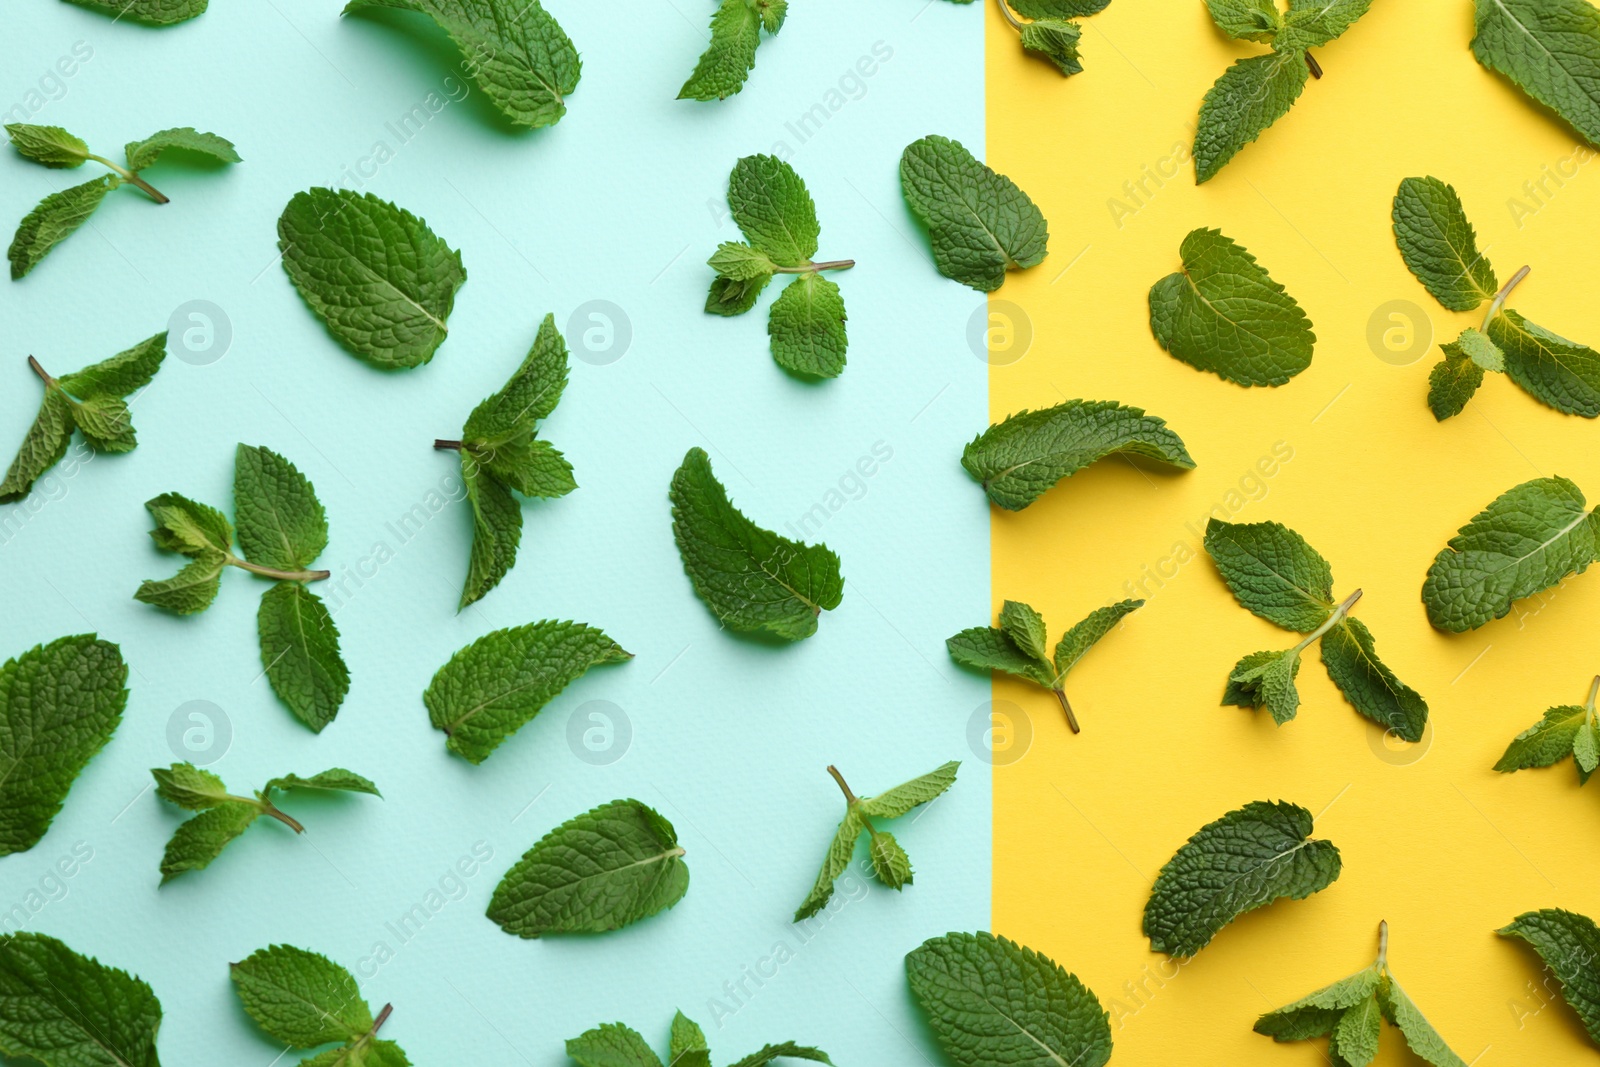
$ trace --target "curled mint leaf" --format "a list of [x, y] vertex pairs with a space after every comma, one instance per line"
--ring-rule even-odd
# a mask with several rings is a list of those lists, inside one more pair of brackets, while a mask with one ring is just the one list
[[1577, 913], [1561, 909], [1542, 909], [1521, 914], [1497, 932], [1504, 937], [1522, 940], [1536, 952], [1548, 970], [1556, 976], [1564, 999], [1577, 1016], [1592, 1041], [1600, 1046], [1600, 929], [1592, 919]]
[[993, 171], [957, 141], [932, 134], [908, 145], [901, 156], [900, 174], [903, 194], [910, 208], [927, 226], [936, 268], [943, 275], [984, 293], [1000, 289], [1007, 271], [1035, 267], [1047, 255], [1048, 227], [1043, 215], [1027, 194], [1008, 178]]

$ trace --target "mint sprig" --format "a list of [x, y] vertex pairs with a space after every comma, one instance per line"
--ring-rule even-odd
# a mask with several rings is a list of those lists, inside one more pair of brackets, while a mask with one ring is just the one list
[[388, 1003], [374, 1016], [353, 976], [343, 967], [317, 953], [287, 945], [275, 945], [259, 950], [241, 962], [230, 964], [230, 976], [244, 1009], [266, 1034], [290, 1048], [309, 1049], [332, 1045], [324, 1053], [302, 1060], [302, 1067], [408, 1067], [410, 1061], [398, 1045], [377, 1035], [393, 1011]]
[[1582, 705], [1562, 705], [1548, 709], [1540, 721], [1517, 735], [1494, 766], [1495, 771], [1509, 773], [1523, 769], [1549, 767], [1571, 755], [1575, 761], [1580, 785], [1585, 784], [1600, 764], [1600, 722], [1597, 718], [1596, 700], [1600, 693], [1600, 677], [1596, 677], [1591, 685], [1586, 702]]
[[[1024, 50], [1037, 55], [1053, 64], [1066, 77], [1082, 72], [1079, 51], [1081, 28], [1073, 19], [1097, 13], [1109, 5], [1110, 0], [996, 0], [1001, 12], [1009, 25], [1019, 34]], [[1019, 14], [1030, 21], [1021, 21]]]

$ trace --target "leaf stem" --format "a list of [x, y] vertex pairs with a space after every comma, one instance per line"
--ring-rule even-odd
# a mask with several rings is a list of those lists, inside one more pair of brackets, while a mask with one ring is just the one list
[[393, 1009], [392, 1003], [386, 1003], [377, 1016], [368, 1034], [375, 1036], [391, 1014]]
[[55, 386], [56, 380], [43, 369], [41, 365], [34, 356], [28, 355], [28, 363], [31, 369], [44, 381], [47, 386]]
[[1596, 676], [1591, 685], [1586, 704], [1589, 719], [1593, 719], [1596, 712], [1596, 707], [1597, 697], [1600, 697], [1600, 676]]
[[850, 788], [845, 780], [835, 766], [829, 765], [827, 768], [828, 773], [833, 777], [841, 789], [848, 803], [852, 806], [856, 805], [859, 801]]
[[1020, 32], [1023, 24], [1010, 9], [1007, 0], [997, 0], [1001, 12], [1012, 27]]
[[851, 269], [856, 262], [852, 259], [812, 262], [805, 266], [789, 267], [775, 266], [775, 273], [796, 274], [812, 273], [826, 271]]
[[1064, 711], [1069, 727], [1074, 734], [1081, 733], [1080, 727], [1074, 712], [1062, 687], [1060, 685], [1052, 687], [1052, 691], [1056, 696]]
[[1309, 51], [1305, 51], [1304, 57], [1309, 70], [1312, 77], [1319, 80], [1323, 77], [1324, 71], [1313, 55]]
[[1389, 932], [1386, 920], [1380, 921], [1379, 934], [1379, 948], [1377, 964], [1380, 969], [1386, 966], [1387, 953]]
[[257, 802], [265, 814], [282, 822], [298, 834], [303, 834], [305, 830], [303, 824], [279, 809], [266, 798], [261, 796]]
[[136, 186], [146, 193], [158, 204], [165, 204], [170, 202], [170, 198], [139, 177], [137, 173], [99, 155], [89, 154], [87, 157], [106, 166], [118, 174], [126, 181]]
[[463, 442], [459, 440], [436, 439], [433, 445], [434, 449], [444, 451], [460, 451], [463, 446]]
[[303, 582], [325, 580], [332, 576], [329, 570], [309, 570], [289, 571], [271, 568], [249, 562], [230, 555], [226, 558], [227, 563], [258, 575], [278, 580]]
[[1356, 602], [1364, 595], [1362, 589], [1357, 589], [1340, 604], [1334, 610], [1327, 620], [1315, 630], [1303, 638], [1292, 651], [1298, 653], [1323, 636], [1335, 626], [1342, 622]]
[[1531, 271], [1531, 266], [1523, 265], [1499, 291], [1495, 296], [1483, 320], [1481, 330], [1486, 333], [1493, 318], [1499, 314], [1514, 288], [1524, 280]]

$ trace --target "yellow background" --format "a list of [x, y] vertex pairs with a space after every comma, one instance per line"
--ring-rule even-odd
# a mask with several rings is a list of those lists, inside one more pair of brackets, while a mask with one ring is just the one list
[[[1082, 24], [1085, 73], [1067, 80], [1023, 50], [991, 2], [987, 16], [988, 162], [1029, 192], [1050, 222], [1050, 257], [997, 292], [1031, 321], [1032, 345], [1020, 359], [991, 369], [992, 416], [1080, 397], [1133, 403], [1169, 420], [1200, 467], [1176, 476], [1109, 460], [1065, 482], [1022, 513], [993, 512], [993, 598], [1031, 601], [1057, 632], [1164, 564], [1174, 574], [1067, 681], [1084, 733], [1070, 736], [1050, 695], [997, 677], [994, 698], [1022, 709], [1033, 736], [1025, 757], [995, 769], [994, 929], [1047, 953], [1090, 984], [1113, 1015], [1115, 1063], [1305, 1066], [1325, 1062], [1322, 1042], [1279, 1045], [1250, 1031], [1255, 1017], [1372, 962], [1379, 919], [1391, 923], [1391, 963], [1407, 990], [1465, 1061], [1490, 1066], [1588, 1062], [1596, 1054], [1569, 1010], [1532, 994], [1543, 973], [1531, 951], [1492, 932], [1524, 910], [1560, 906], [1600, 917], [1600, 784], [1580, 791], [1572, 764], [1502, 776], [1490, 769], [1510, 739], [1554, 704], [1581, 703], [1599, 663], [1600, 572], [1583, 576], [1475, 632], [1452, 637], [1430, 629], [1418, 594], [1430, 560], [1457, 528], [1502, 491], [1530, 478], [1562, 473], [1600, 499], [1600, 426], [1546, 409], [1494, 374], [1462, 416], [1436, 424], [1424, 400], [1438, 346], [1479, 316], [1445, 312], [1407, 272], [1392, 239], [1389, 204], [1402, 177], [1433, 174], [1455, 185], [1502, 282], [1525, 262], [1534, 268], [1510, 304], [1554, 332], [1593, 344], [1600, 335], [1600, 306], [1590, 268], [1600, 216], [1600, 170], [1566, 127], [1471, 57], [1472, 5], [1468, 0], [1382, 0], [1345, 36], [1317, 53], [1327, 77], [1310, 82], [1293, 111], [1200, 188], [1187, 154], [1202, 94], [1233, 60], [1262, 50], [1217, 32], [1200, 0], [1120, 0]], [[1430, 702], [1431, 733], [1421, 746], [1392, 745], [1344, 701], [1312, 652], [1302, 666], [1300, 717], [1280, 729], [1264, 714], [1217, 706], [1226, 673], [1242, 654], [1296, 641], [1234, 604], [1197, 539], [1215, 504], [1240, 521], [1280, 520], [1300, 532], [1333, 563], [1337, 596], [1365, 589], [1355, 613], [1372, 627], [1381, 657]], [[1139, 932], [1150, 881], [1192, 831], [1252, 799], [1288, 799], [1319, 813], [1315, 832], [1340, 846], [1345, 872], [1332, 887], [1303, 902], [1283, 901], [1237, 921], [1176, 974]], [[1179, 267], [1178, 243], [1195, 227], [1216, 227], [1245, 246], [1305, 308], [1319, 337], [1312, 366], [1281, 389], [1245, 389], [1181, 364], [1157, 348], [1148, 325], [1148, 287]], [[1422, 309], [1435, 344], [1406, 367], [1379, 359], [1366, 339], [1373, 311], [1397, 299]], [[1178, 149], [1183, 165], [1139, 206], [1123, 190]], [[1586, 161], [1539, 207], [1522, 187], [1568, 159]], [[1414, 1063], [1397, 1032], [1386, 1027], [1379, 1064]], [[1247, 478], [1280, 441], [1294, 454], [1258, 485]], [[1139, 209], [1113, 219], [1112, 197]], [[1513, 197], [1538, 210], [1513, 217]]]

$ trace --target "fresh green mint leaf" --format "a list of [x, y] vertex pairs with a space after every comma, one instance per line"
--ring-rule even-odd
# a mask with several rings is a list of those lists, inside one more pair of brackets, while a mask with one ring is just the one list
[[8, 251], [12, 280], [20, 279], [33, 270], [53, 248], [83, 225], [99, 206], [105, 195], [122, 183], [116, 175], [102, 175], [81, 184], [47, 195], [20, 223]]
[[1043, 261], [1047, 253], [1048, 229], [1045, 218], [1030, 198], [1016, 184], [979, 161], [959, 142], [932, 134], [908, 145], [902, 154], [900, 170], [902, 190], [909, 206], [927, 227], [938, 273], [984, 293], [1000, 289], [1007, 271], [1030, 268]]
[[1486, 68], [1504, 76], [1536, 101], [1551, 109], [1591, 144], [1600, 144], [1600, 11], [1586, 0], [1475, 0], [1476, 35], [1470, 43], [1475, 57]]
[[164, 550], [198, 558], [209, 553], [227, 553], [233, 544], [233, 527], [221, 512], [176, 493], [166, 493], [147, 501], [146, 505], [157, 525], [150, 531], [152, 539]]
[[450, 36], [465, 60], [463, 67], [497, 109], [514, 126], [539, 129], [557, 123], [566, 113], [566, 98], [575, 91], [581, 75], [581, 62], [578, 52], [555, 18], [536, 0], [351, 0], [344, 9], [345, 14], [369, 8], [390, 8], [419, 13], [432, 19]]
[[710, 23], [711, 40], [691, 75], [681, 88], [677, 98], [706, 101], [723, 99], [739, 92], [753, 69], [763, 27], [770, 34], [778, 33], [786, 16], [787, 0], [722, 0]]
[[1302, 53], [1275, 51], [1269, 54], [1242, 58], [1229, 67], [1206, 94], [1202, 104], [1193, 147], [1197, 185], [1212, 179], [1237, 153], [1287, 113], [1306, 85], [1309, 72]]
[[976, 670], [999, 671], [1034, 682], [1045, 687], [1054, 687], [1055, 673], [1050, 661], [1035, 658], [1021, 647], [1001, 628], [975, 627], [961, 631], [946, 640], [947, 650], [957, 663]]
[[338, 631], [324, 603], [301, 582], [279, 581], [263, 594], [258, 611], [258, 628], [263, 669], [275, 693], [303, 723], [319, 734], [335, 718], [349, 689], [349, 672], [341, 657]]
[[746, 244], [735, 242], [723, 242], [707, 262], [725, 281], [748, 281], [765, 276], [769, 278], [777, 269], [777, 264], [766, 254]]
[[1089, 987], [1050, 958], [1007, 939], [983, 933], [952, 933], [928, 940], [906, 956], [906, 972], [911, 991], [950, 1062], [958, 1067], [994, 1067], [1000, 1065], [1103, 1067], [1111, 1057], [1112, 1039], [1109, 1016]]
[[1548, 767], [1573, 754], [1578, 767], [1580, 784], [1584, 784], [1600, 762], [1600, 737], [1596, 723], [1596, 701], [1600, 694], [1600, 676], [1591, 685], [1587, 703], [1582, 706], [1570, 705], [1553, 707], [1546, 711], [1540, 721], [1517, 735], [1493, 768], [1505, 773], [1527, 768]]
[[769, 331], [774, 359], [781, 366], [797, 374], [814, 377], [836, 377], [845, 367], [847, 346], [846, 310], [838, 285], [813, 270], [801, 274], [784, 289], [772, 306], [769, 321]]
[[1430, 370], [1427, 404], [1437, 421], [1443, 421], [1460, 413], [1482, 384], [1485, 372], [1484, 368], [1462, 352], [1457, 342], [1441, 346], [1446, 356]]
[[1469, 326], [1464, 329], [1457, 341], [1441, 347], [1448, 353], [1452, 351], [1470, 360], [1485, 371], [1503, 372], [1506, 368], [1505, 353], [1485, 334], [1474, 327]]
[[1184, 363], [1245, 386], [1281, 385], [1311, 365], [1315, 336], [1310, 322], [1296, 301], [1264, 270], [1249, 252], [1216, 230], [1196, 229], [1185, 238], [1180, 249], [1183, 269], [1158, 281], [1150, 290], [1151, 327], [1159, 345]]
[[1335, 882], [1341, 871], [1340, 851], [1330, 842], [1311, 838], [1313, 818], [1307, 809], [1290, 803], [1256, 801], [1228, 813], [1194, 833], [1159, 873], [1144, 913], [1144, 929], [1153, 950], [1184, 959], [1197, 954], [1225, 926], [1240, 915], [1282, 898], [1303, 899]]
[[116, 731], [128, 698], [127, 669], [118, 646], [90, 634], [64, 637], [31, 649], [0, 666], [0, 856], [26, 851], [38, 843], [63, 805], [76, 778]]
[[1519, 939], [1531, 946], [1549, 971], [1557, 976], [1563, 997], [1578, 1017], [1592, 1041], [1600, 1046], [1600, 928], [1587, 916], [1561, 909], [1544, 909], [1518, 915], [1511, 923], [1497, 931], [1501, 936]]
[[675, 1015], [672, 1023], [668, 1061], [671, 1067], [711, 1067], [708, 1045], [701, 1027], [678, 1011]]
[[1362, 620], [1347, 616], [1323, 636], [1319, 646], [1323, 662], [1330, 677], [1357, 711], [1403, 740], [1412, 743], [1421, 742], [1427, 721], [1428, 706], [1419, 693], [1399, 680], [1377, 657], [1374, 639]]
[[1270, 44], [1283, 26], [1284, 19], [1274, 0], [1206, 0], [1209, 12], [1217, 27], [1232, 38]]
[[641, 1035], [620, 1023], [602, 1025], [566, 1042], [565, 1049], [568, 1056], [580, 1067], [662, 1067], [661, 1061]]
[[1595, 418], [1600, 415], [1600, 353], [1587, 346], [1567, 340], [1527, 320], [1517, 312], [1507, 307], [1489, 321], [1487, 332], [1489, 340], [1502, 351], [1506, 374], [1517, 384], [1537, 400], [1563, 413]]
[[1207, 527], [1203, 544], [1240, 606], [1282, 628], [1300, 633], [1309, 633], [1323, 624], [1334, 610], [1332, 567], [1301, 535], [1277, 522], [1246, 524], [1230, 523], [1212, 518]]
[[140, 141], [127, 144], [125, 150], [128, 169], [138, 172], [155, 163], [162, 154], [169, 150], [176, 150], [195, 154], [222, 163], [242, 162], [233, 143], [214, 133], [202, 132], [190, 127], [180, 127], [160, 131]]
[[1010, 7], [1017, 13], [1029, 19], [1068, 19], [1091, 16], [1098, 13], [1108, 7], [1111, 0], [1008, 0]]
[[208, 0], [67, 0], [75, 5], [114, 16], [118, 19], [158, 26], [172, 25], [191, 19], [205, 12], [208, 5]]
[[1127, 615], [1143, 605], [1146, 601], [1128, 599], [1096, 609], [1065, 632], [1054, 650], [1053, 664], [1058, 686], [1088, 651], [1120, 624]]
[[447, 748], [474, 764], [481, 763], [502, 742], [537, 715], [548, 702], [594, 666], [625, 661], [633, 657], [598, 629], [574, 622], [549, 620], [492, 632], [457, 652], [434, 676], [423, 696], [433, 726], [448, 735]]
[[551, 830], [508, 870], [494, 891], [487, 915], [507, 933], [530, 939], [553, 933], [595, 933], [616, 930], [674, 906], [689, 887], [689, 872], [674, 827], [654, 810], [634, 799], [606, 803]]
[[725, 627], [741, 633], [760, 633], [793, 642], [815, 634], [820, 611], [834, 609], [841, 603], [844, 585], [838, 557], [824, 545], [806, 545], [757, 526], [736, 509], [712, 471], [708, 455], [701, 448], [691, 448], [675, 474], [670, 487], [674, 535], [687, 574], [697, 594]]
[[1386, 974], [1386, 979], [1379, 987], [1378, 998], [1383, 1017], [1401, 1030], [1408, 1046], [1415, 1055], [1434, 1067], [1468, 1067], [1467, 1063], [1452, 1051], [1393, 977]]
[[230, 800], [207, 809], [179, 826], [165, 847], [160, 867], [162, 885], [185, 872], [203, 869], [218, 857], [228, 844], [245, 831], [261, 814], [260, 808], [248, 800]]
[[497, 585], [514, 564], [520, 540], [522, 525], [521, 507], [507, 486], [481, 465], [473, 463], [469, 466], [463, 462], [463, 482], [473, 518], [473, 540], [470, 552], [468, 569], [458, 610], [480, 598]]
[[155, 780], [157, 794], [163, 799], [186, 810], [203, 811], [220, 805], [232, 799], [221, 777], [186, 762], [173, 765], [169, 768], [152, 768], [151, 773]]
[[1295, 718], [1299, 705], [1299, 695], [1295, 683], [1301, 663], [1299, 648], [1283, 651], [1271, 650], [1249, 654], [1241, 660], [1229, 675], [1223, 699], [1223, 705], [1268, 709], [1276, 724], [1281, 725]]
[[1042, 615], [1025, 603], [1008, 600], [1003, 603], [999, 618], [1001, 635], [1006, 638], [1032, 662], [1049, 665], [1050, 661], [1047, 653], [1048, 631]]
[[358, 792], [381, 797], [379, 790], [371, 780], [342, 768], [333, 768], [307, 778], [292, 774], [269, 780], [262, 789], [264, 795], [274, 790], [305, 789], [339, 792]]
[[265, 448], [240, 444], [236, 449], [234, 492], [238, 540], [247, 560], [260, 566], [287, 571], [305, 569], [324, 550], [329, 535], [325, 513], [308, 479], [287, 459]]
[[798, 1059], [829, 1064], [833, 1063], [824, 1051], [813, 1047], [803, 1046], [791, 1041], [787, 1041], [780, 1044], [766, 1046], [738, 1061], [730, 1067], [763, 1067], [780, 1059]]
[[1458, 532], [1432, 562], [1421, 592], [1430, 623], [1437, 629], [1457, 633], [1475, 629], [1508, 614], [1515, 601], [1542, 591], [1586, 570], [1600, 552], [1600, 523], [1587, 508], [1583, 492], [1567, 478], [1551, 477], [1524, 482], [1496, 498]]
[[51, 167], [66, 168], [78, 167], [89, 158], [89, 148], [86, 142], [60, 127], [25, 124], [6, 124], [5, 129], [12, 145], [24, 157]]
[[1375, 1009], [1377, 991], [1382, 978], [1381, 968], [1375, 964], [1290, 1004], [1260, 1016], [1253, 1027], [1254, 1032], [1272, 1037], [1279, 1042], [1301, 1041], [1333, 1034], [1349, 1011], [1371, 1001]]
[[1282, 51], [1293, 50], [1303, 51], [1325, 45], [1342, 35], [1369, 10], [1372, 0], [1290, 0], [1289, 10], [1284, 18], [1284, 24], [1274, 43], [1275, 48]]
[[1019, 412], [994, 425], [970, 442], [963, 451], [962, 465], [982, 486], [993, 503], [1010, 512], [1027, 507], [1060, 481], [1095, 462], [1115, 454], [1138, 456], [1184, 470], [1196, 467], [1180, 438], [1159, 418], [1146, 415], [1142, 409], [1111, 402], [1069, 400], [1050, 408]]
[[708, 313], [728, 317], [734, 317], [748, 312], [756, 303], [760, 294], [773, 278], [771, 274], [762, 274], [741, 281], [719, 275], [711, 284], [704, 310]]
[[1393, 200], [1392, 215], [1394, 234], [1403, 259], [1412, 273], [1445, 308], [1455, 311], [1471, 311], [1494, 297], [1499, 285], [1494, 269], [1477, 248], [1475, 232], [1453, 187], [1434, 177], [1414, 177], [1403, 179]]
[[383, 369], [411, 368], [428, 362], [447, 335], [446, 321], [466, 274], [459, 255], [413, 214], [377, 197], [348, 190], [317, 188], [293, 196], [278, 221], [279, 247], [286, 273], [309, 307], [326, 324], [330, 333], [351, 353]]
[[7, 472], [4, 481], [0, 483], [0, 502], [11, 502], [23, 499], [36, 481], [66, 454], [76, 425], [73, 420], [71, 400], [60, 390], [47, 388], [39, 410]]
[[874, 797], [858, 798], [834, 766], [827, 767], [846, 798], [846, 812], [831, 842], [820, 873], [808, 895], [794, 915], [793, 922], [800, 922], [819, 913], [832, 898], [835, 882], [848, 865], [862, 831], [870, 833], [869, 852], [876, 876], [886, 885], [897, 890], [913, 880], [909, 858], [892, 836], [877, 829], [871, 820], [897, 818], [943, 794], [955, 781], [959, 762], [951, 761], [920, 777], [904, 783]]
[[281, 943], [259, 950], [241, 962], [230, 964], [230, 975], [244, 1009], [266, 1034], [290, 1047], [305, 1049], [336, 1042], [343, 1046], [302, 1062], [302, 1067], [404, 1067], [408, 1061], [397, 1045], [375, 1038], [391, 1011], [387, 1005], [375, 1019], [354, 977], [345, 969], [322, 955]]
[[143, 581], [135, 594], [135, 599], [180, 615], [194, 614], [204, 610], [213, 603], [220, 589], [220, 575], [229, 562], [226, 553], [206, 551], [194, 554], [194, 560], [171, 578]]
[[8, 1059], [26, 1059], [50, 1067], [160, 1067], [156, 1044], [162, 1017], [161, 1005], [148, 984], [139, 978], [79, 954], [55, 938], [36, 933], [18, 932], [9, 935], [0, 951], [0, 1053]]
[[1073, 22], [1046, 19], [1033, 21], [1021, 26], [1019, 30], [1021, 42], [1026, 51], [1038, 54], [1053, 64], [1065, 77], [1083, 72], [1079, 51], [1081, 29]]

